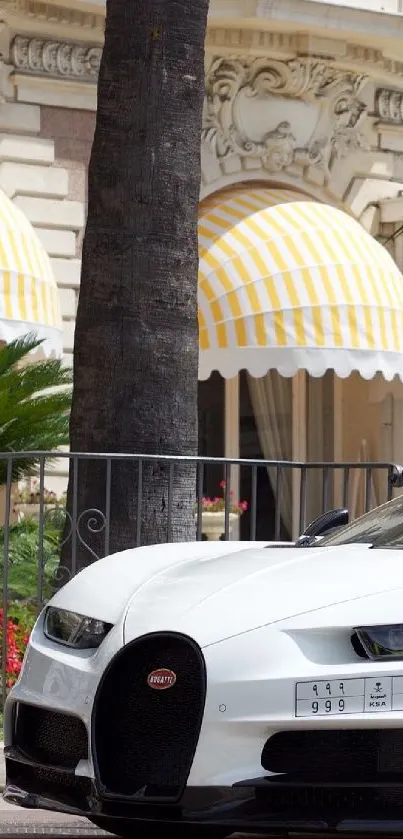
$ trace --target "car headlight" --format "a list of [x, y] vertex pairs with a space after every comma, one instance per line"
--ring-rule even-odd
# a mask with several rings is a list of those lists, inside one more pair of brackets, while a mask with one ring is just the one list
[[384, 625], [369, 627], [359, 627], [355, 629], [358, 638], [368, 657], [373, 660], [383, 660], [400, 658], [403, 659], [403, 624], [398, 624], [394, 625]]
[[73, 612], [53, 607], [48, 607], [45, 614], [44, 627], [44, 632], [47, 638], [60, 644], [77, 649], [93, 649], [98, 648], [112, 627], [112, 625], [99, 620], [84, 616]]

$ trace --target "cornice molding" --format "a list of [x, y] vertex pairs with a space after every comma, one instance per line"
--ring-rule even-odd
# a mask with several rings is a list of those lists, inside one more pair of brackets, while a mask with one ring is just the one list
[[247, 54], [259, 56], [268, 55], [277, 55], [283, 58], [303, 56], [311, 56], [333, 61], [342, 65], [365, 67], [367, 72], [374, 76], [378, 73], [403, 78], [403, 62], [386, 57], [379, 49], [332, 38], [327, 38], [305, 33], [297, 33], [235, 28], [214, 27], [210, 26], [207, 31], [206, 42], [206, 53], [216, 56], [220, 53], [227, 56], [242, 55]]
[[1, 15], [7, 19], [13, 19], [18, 18], [19, 22], [18, 28], [22, 29], [21, 20], [29, 22], [42, 22], [42, 25], [64, 27], [77, 31], [83, 30], [94, 35], [98, 39], [103, 38], [105, 19], [105, 15], [76, 9], [72, 9], [39, 0], [1, 0]]
[[[304, 31], [297, 32], [265, 30], [261, 28], [248, 28], [214, 25], [214, 16], [209, 22], [206, 38], [206, 51], [208, 56], [245, 54], [259, 56], [278, 56], [284, 59], [307, 55], [324, 58], [359, 68], [365, 67], [365, 71], [374, 76], [378, 74], [403, 78], [403, 62], [385, 57], [380, 49], [364, 46], [345, 40], [318, 36], [309, 32], [309, 27]], [[104, 14], [65, 7], [41, 0], [0, 0], [0, 16], [10, 21], [11, 27], [14, 31], [29, 35], [30, 31], [47, 40], [53, 39], [70, 41], [85, 39], [101, 44], [103, 40], [105, 20]]]
[[[348, 43], [302, 35], [248, 30], [208, 29], [206, 43], [206, 68], [219, 57], [242, 61], [252, 56], [285, 60], [311, 57], [331, 64], [336, 68], [364, 73], [381, 83], [389, 79], [399, 87], [403, 84], [403, 63], [386, 57], [378, 50]], [[80, 40], [33, 36], [17, 34], [11, 43], [11, 64], [20, 71], [39, 75], [50, 75], [96, 81], [102, 49], [100, 45]], [[9, 0], [9, 2], [25, 2], [28, 0]], [[66, 16], [71, 13], [67, 9]]]

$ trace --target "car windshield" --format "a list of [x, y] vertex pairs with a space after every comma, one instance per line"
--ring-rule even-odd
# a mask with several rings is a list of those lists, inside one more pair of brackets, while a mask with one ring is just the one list
[[354, 543], [369, 544], [374, 548], [403, 548], [403, 497], [401, 496], [372, 510], [344, 527], [338, 528], [314, 543], [318, 547], [344, 545]]

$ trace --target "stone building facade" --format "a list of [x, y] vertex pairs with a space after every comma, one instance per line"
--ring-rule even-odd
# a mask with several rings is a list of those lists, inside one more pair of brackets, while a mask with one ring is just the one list
[[[206, 46], [206, 90], [201, 142], [202, 158], [201, 199], [238, 184], [256, 184], [290, 189], [339, 208], [357, 218], [371, 235], [383, 242], [403, 270], [403, 236], [398, 235], [403, 222], [403, 62], [402, 58], [403, 12], [401, 0], [349, 0], [347, 6], [319, 0], [211, 0]], [[28, 217], [48, 253], [60, 291], [66, 364], [72, 361], [75, 316], [80, 278], [80, 256], [86, 209], [86, 175], [95, 121], [96, 83], [103, 41], [104, 9], [102, 2], [71, 0], [0, 0], [0, 187]], [[309, 386], [299, 377], [292, 387], [293, 454], [310, 457], [319, 422], [322, 432], [321, 455], [325, 455], [326, 412], [332, 411], [334, 429], [329, 455], [335, 459], [355, 459], [365, 441], [372, 459], [403, 460], [403, 390], [400, 381], [388, 384], [379, 377], [365, 383], [354, 376], [344, 382]], [[203, 383], [201, 399], [214, 418], [221, 411], [222, 437], [217, 453], [256, 455], [241, 439], [243, 385], [239, 378], [218, 384], [214, 377], [208, 386]], [[367, 406], [365, 421], [354, 421], [356, 401]], [[320, 395], [321, 415], [315, 419], [312, 412]], [[302, 417], [304, 440], [297, 440]]]

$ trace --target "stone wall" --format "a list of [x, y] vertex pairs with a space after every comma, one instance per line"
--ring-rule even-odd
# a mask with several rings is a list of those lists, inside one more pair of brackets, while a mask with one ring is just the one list
[[[20, 207], [32, 224], [49, 255], [59, 288], [64, 330], [64, 359], [66, 364], [73, 364], [74, 329], [81, 268], [80, 258], [85, 219], [86, 195], [86, 176], [96, 115], [92, 112], [19, 103], [4, 103], [0, 108], [0, 187]], [[65, 490], [68, 470], [68, 461], [60, 458], [46, 474], [46, 486], [60, 493]]]
[[88, 159], [94, 120], [94, 114], [19, 103], [4, 103], [0, 108], [0, 186], [29, 219], [50, 256], [54, 272], [59, 285], [64, 329], [64, 347], [66, 364], [72, 362], [76, 300], [80, 276], [80, 253], [85, 217], [86, 189], [86, 167]]
[[[342, 16], [332, 0], [329, 5], [288, 0], [273, 4], [270, 0], [211, 0], [209, 25], [206, 42], [206, 86], [202, 138], [202, 197], [239, 182], [256, 181], [294, 188], [353, 213], [374, 236], [389, 236], [403, 223], [403, 88], [403, 63], [401, 59], [402, 17], [357, 11], [361, 0], [352, 0]], [[32, 0], [3, 0], [0, 22], [0, 185], [28, 216], [50, 256], [60, 292], [64, 329], [64, 352], [67, 365], [73, 360], [74, 330], [81, 266], [80, 260], [86, 209], [86, 175], [95, 123], [96, 85], [103, 40], [104, 9], [76, 6], [75, 0], [45, 4]], [[65, 486], [67, 460], [56, 463], [51, 487], [62, 490]], [[403, 269], [403, 236], [387, 245]], [[402, 1], [388, 0], [389, 6]]]
[[[66, 198], [85, 209], [87, 202], [87, 172], [95, 124], [95, 114], [91, 112], [42, 106], [41, 117], [40, 136], [44, 139], [51, 138], [54, 146], [54, 167], [67, 173], [68, 192]], [[53, 260], [57, 280], [61, 288], [62, 309], [65, 331], [65, 342], [64, 347], [67, 361], [71, 361], [74, 342], [74, 326], [79, 286], [81, 262], [80, 262], [84, 225], [76, 231], [75, 240], [74, 256], [63, 256]]]

